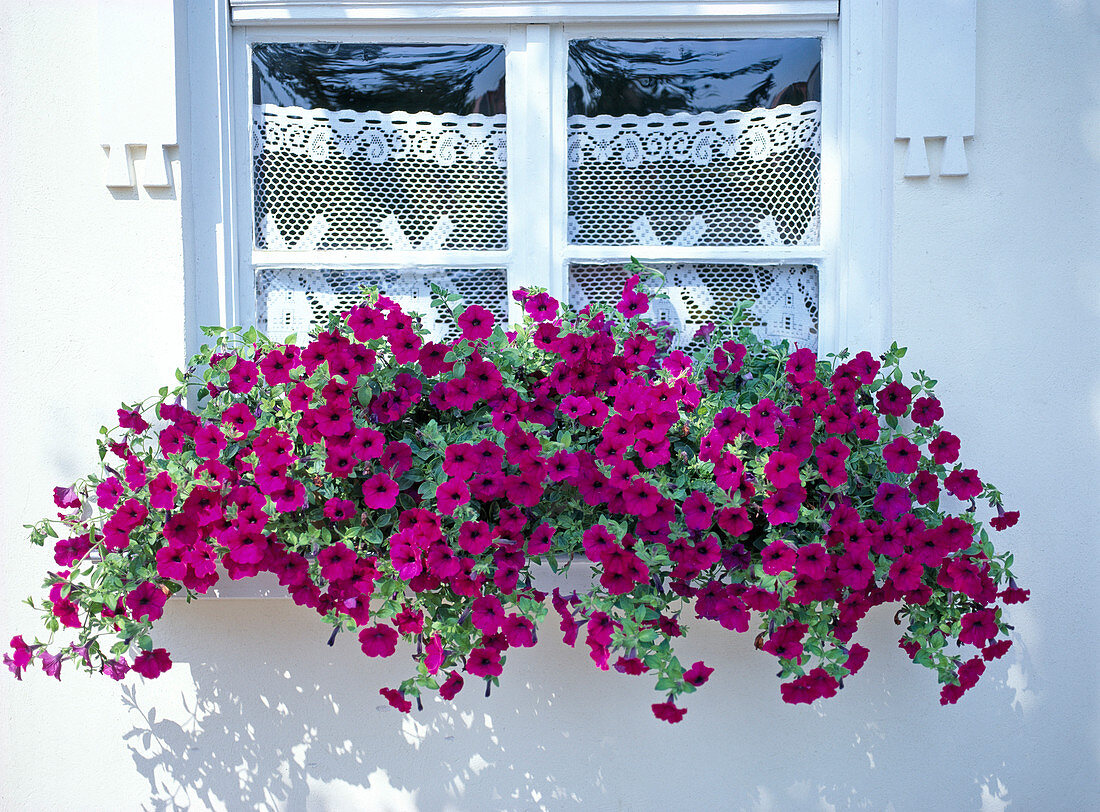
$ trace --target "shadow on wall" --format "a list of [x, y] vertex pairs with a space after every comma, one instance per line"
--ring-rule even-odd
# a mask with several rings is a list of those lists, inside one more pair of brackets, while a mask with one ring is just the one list
[[351, 635], [340, 635], [334, 648], [324, 647], [325, 629], [314, 618], [283, 601], [209, 601], [165, 617], [164, 641], [173, 651], [179, 669], [190, 667], [195, 693], [176, 706], [157, 684], [127, 683], [122, 689], [136, 726], [125, 736], [137, 769], [150, 783], [147, 809], [431, 810], [698, 809], [1002, 809], [1010, 802], [1009, 787], [1028, 751], [1022, 739], [1018, 682], [1020, 666], [994, 665], [979, 687], [954, 708], [938, 707], [933, 673], [912, 666], [896, 648], [896, 631], [888, 612], [870, 616], [864, 639], [873, 652], [865, 669], [838, 697], [812, 708], [781, 705], [771, 657], [753, 651], [749, 634], [733, 640], [714, 624], [699, 622], [702, 640], [683, 645], [682, 660], [704, 659], [718, 669], [707, 686], [689, 699], [686, 721], [671, 727], [652, 718], [647, 705], [657, 698], [646, 679], [596, 671], [583, 652], [559, 644], [551, 626], [538, 649], [513, 652], [501, 686], [489, 700], [472, 680], [451, 704], [431, 697], [422, 711], [405, 717], [389, 707], [376, 690], [400, 682], [406, 662], [400, 655], [384, 662], [364, 659]]

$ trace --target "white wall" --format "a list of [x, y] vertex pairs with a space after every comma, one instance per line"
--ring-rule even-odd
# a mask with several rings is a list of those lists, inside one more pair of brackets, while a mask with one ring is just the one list
[[[503, 688], [487, 701], [473, 690], [407, 719], [383, 706], [376, 688], [400, 679], [402, 662], [368, 662], [349, 639], [325, 648], [326, 627], [287, 601], [210, 601], [170, 607], [159, 633], [178, 665], [156, 682], [80, 679], [66, 667], [61, 686], [36, 671], [19, 683], [0, 674], [0, 808], [18, 810], [179, 808], [400, 809], [1001, 809], [1085, 810], [1098, 798], [1097, 585], [1096, 482], [1100, 473], [1100, 199], [1100, 9], [1085, 1], [979, 2], [978, 132], [969, 149], [970, 177], [903, 180], [897, 150], [893, 330], [912, 360], [939, 378], [949, 426], [964, 439], [964, 455], [1024, 513], [1021, 525], [1000, 540], [1016, 552], [1016, 569], [1034, 600], [1012, 612], [1018, 643], [955, 708], [940, 708], [933, 674], [911, 665], [895, 645], [897, 631], [885, 609], [872, 616], [864, 633], [871, 660], [836, 699], [808, 708], [782, 705], [771, 657], [751, 651], [751, 641], [707, 628], [685, 649], [719, 669], [675, 728], [651, 719], [649, 683], [592, 669], [584, 653], [548, 641], [512, 656]], [[101, 183], [93, 3], [0, 4], [0, 94], [7, 111], [0, 126], [0, 343], [4, 386], [0, 390], [0, 528], [0, 638], [36, 631], [36, 617], [17, 601], [35, 590], [51, 556], [25, 543], [21, 525], [51, 512], [51, 486], [70, 481], [94, 463], [94, 432], [124, 399], [138, 398], [167, 382], [185, 354], [179, 188], [167, 195], [113, 196]]]

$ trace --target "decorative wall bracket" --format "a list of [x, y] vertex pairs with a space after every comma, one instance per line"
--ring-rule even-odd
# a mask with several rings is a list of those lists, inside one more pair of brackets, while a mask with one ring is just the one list
[[[170, 0], [100, 0], [98, 9], [100, 113], [100, 143], [106, 151], [105, 185], [110, 189], [137, 191], [138, 182], [147, 189], [170, 189], [174, 184], [168, 148], [177, 146], [175, 38], [174, 3]], [[143, 150], [145, 155], [139, 178], [134, 159], [140, 159]]]
[[926, 177], [930, 175], [925, 138], [946, 138], [939, 172], [940, 176], [965, 176], [969, 172], [963, 141], [975, 135], [976, 60], [976, 0], [900, 0], [898, 7], [898, 43], [896, 139], [909, 141], [904, 172], [905, 177]]
[[173, 185], [171, 163], [167, 148], [177, 146], [173, 144], [116, 143], [101, 144], [107, 152], [107, 164], [105, 172], [105, 185], [109, 188], [119, 190], [136, 190], [138, 182], [134, 160], [136, 151], [144, 147], [145, 153], [143, 170], [140, 182], [145, 189], [170, 189]]

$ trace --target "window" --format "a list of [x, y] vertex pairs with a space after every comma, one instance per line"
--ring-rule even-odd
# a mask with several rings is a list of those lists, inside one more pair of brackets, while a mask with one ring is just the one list
[[[426, 317], [435, 336], [451, 335], [454, 325], [428, 309], [429, 283], [438, 282], [505, 317], [516, 314], [508, 289], [535, 284], [576, 305], [616, 298], [632, 256], [664, 273], [670, 298], [658, 315], [676, 326], [683, 346], [706, 321], [719, 321], [741, 299], [755, 300], [749, 321], [763, 334], [827, 351], [845, 343], [874, 341], [889, 317], [883, 294], [889, 221], [866, 191], [887, 189], [884, 98], [866, 73], [867, 33], [882, 13], [846, 23], [834, 3], [798, 0], [706, 4], [678, 3], [317, 3], [234, 0], [232, 14], [221, 20], [219, 166], [222, 171], [220, 319], [257, 324], [275, 338], [306, 331], [330, 311], [347, 307], [363, 285], [376, 285]], [[850, 160], [853, 144], [875, 144], [859, 163]]]

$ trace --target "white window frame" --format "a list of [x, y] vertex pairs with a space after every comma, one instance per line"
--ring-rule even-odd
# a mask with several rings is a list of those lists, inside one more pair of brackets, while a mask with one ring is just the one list
[[[189, 135], [183, 158], [191, 167], [187, 323], [189, 351], [200, 345], [199, 324], [242, 324], [254, 320], [253, 265], [276, 257], [252, 249], [249, 64], [247, 42], [320, 40], [414, 42], [504, 42], [508, 50], [509, 248], [505, 251], [280, 252], [279, 263], [302, 267], [417, 267], [507, 267], [510, 287], [541, 285], [562, 297], [569, 259], [625, 260], [632, 255], [649, 262], [711, 259], [744, 264], [815, 264], [819, 274], [819, 353], [844, 347], [882, 349], [889, 333], [893, 141], [893, 13], [888, 0], [845, 0], [838, 13], [838, 0], [788, 0], [691, 3], [674, 0], [518, 2], [347, 0], [221, 0], [213, 5], [188, 3]], [[706, 248], [575, 246], [566, 245], [565, 122], [565, 37], [708, 38], [777, 36], [822, 38], [822, 246], [738, 246]], [[522, 87], [541, 82], [551, 87], [551, 94], [520, 93]], [[547, 201], [529, 194], [530, 189], [547, 189]], [[514, 184], [522, 182], [525, 194], [514, 194]]]

